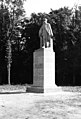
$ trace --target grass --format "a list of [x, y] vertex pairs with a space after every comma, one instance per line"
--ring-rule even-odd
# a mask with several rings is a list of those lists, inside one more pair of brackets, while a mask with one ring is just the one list
[[[12, 91], [16, 92], [14, 91], [26, 91], [26, 88], [30, 85], [26, 84], [22, 84], [24, 85], [0, 85], [0, 92]], [[81, 86], [60, 86], [62, 90], [62, 91], [67, 92], [79, 92], [80, 94], [81, 90]]]
[[27, 84], [23, 85], [0, 85], [0, 92], [5, 92], [8, 91], [6, 92], [11, 91], [15, 91], [13, 92], [18, 91], [26, 91]]

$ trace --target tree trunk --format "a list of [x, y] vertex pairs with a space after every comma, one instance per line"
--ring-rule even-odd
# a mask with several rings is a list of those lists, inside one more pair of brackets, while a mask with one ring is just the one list
[[8, 71], [8, 84], [10, 85], [11, 84], [10, 81], [10, 76], [11, 64], [11, 43], [9, 39], [8, 41], [8, 63], [7, 67]]
[[10, 72], [11, 64], [8, 64], [7, 68], [8, 70], [8, 84], [10, 85], [11, 84], [10, 79]]

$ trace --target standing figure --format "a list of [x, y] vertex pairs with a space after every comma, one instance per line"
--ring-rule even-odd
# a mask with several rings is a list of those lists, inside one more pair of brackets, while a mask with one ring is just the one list
[[47, 19], [45, 17], [43, 24], [40, 29], [39, 31], [40, 43], [40, 47], [44, 47], [45, 48], [49, 47], [53, 47], [53, 41], [51, 37], [53, 36], [53, 32], [52, 31], [51, 26], [48, 22], [47, 24]]

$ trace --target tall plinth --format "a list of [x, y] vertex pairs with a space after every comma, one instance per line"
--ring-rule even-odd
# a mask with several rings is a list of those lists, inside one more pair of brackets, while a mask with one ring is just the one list
[[56, 91], [56, 87], [57, 87], [55, 84], [55, 54], [51, 48], [41, 48], [37, 50], [33, 53], [33, 85], [27, 89], [27, 92], [36, 92], [40, 93], [43, 92], [45, 93], [52, 92]]

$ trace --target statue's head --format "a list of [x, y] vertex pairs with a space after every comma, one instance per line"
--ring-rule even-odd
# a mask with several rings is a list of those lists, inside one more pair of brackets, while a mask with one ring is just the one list
[[43, 22], [46, 23], [47, 23], [47, 17], [46, 19], [45, 17]]

